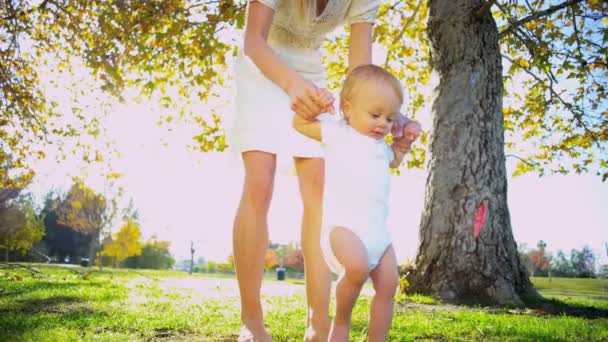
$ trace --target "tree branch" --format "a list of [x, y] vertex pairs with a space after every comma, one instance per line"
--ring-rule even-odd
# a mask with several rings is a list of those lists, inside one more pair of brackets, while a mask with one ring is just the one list
[[[393, 40], [391, 45], [393, 45], [397, 43], [403, 36], [407, 28], [411, 25], [418, 13], [421, 5], [422, 1], [419, 1], [411, 16], [409, 17], [407, 21], [402, 27], [399, 33], [398, 34]], [[390, 48], [387, 53], [384, 65], [385, 69], [387, 67], [390, 59], [392, 55]]]
[[528, 22], [551, 14], [561, 9], [575, 5], [584, 1], [582, 0], [570, 0], [558, 5], [550, 7], [547, 9], [533, 14], [529, 16], [514, 22], [506, 29], [499, 33], [499, 39], [511, 33], [515, 29], [520, 26]]
[[[582, 117], [585, 116], [584, 112], [576, 112], [571, 104], [562, 99], [560, 95], [553, 87], [553, 83], [551, 82], [550, 86], [547, 87], [553, 96], [558, 99], [563, 106], [571, 112], [575, 120], [576, 120], [586, 133], [590, 135], [595, 143], [600, 147], [601, 147], [600, 143], [597, 139], [597, 133], [592, 131], [588, 128], [586, 123], [583, 121]], [[519, 67], [532, 77], [539, 82], [543, 83], [546, 82], [537, 75], [528, 68], [523, 66], [512, 59], [505, 55], [502, 55], [502, 57]], [[546, 76], [550, 78], [547, 74]]]
[[488, 0], [475, 12], [475, 16], [478, 18], [481, 18], [486, 14], [490, 12], [491, 8], [496, 2], [496, 0]]
[[37, 11], [44, 10], [49, 1], [50, 0], [45, 0], [37, 6], [18, 13], [14, 12], [10, 13], [8, 16], [1, 18], [8, 21], [9, 20], [13, 20], [17, 19], [22, 16], [30, 14], [35, 11]]
[[577, 26], [576, 15], [574, 11], [574, 9], [571, 10], [571, 15], [573, 23], [574, 34], [576, 39], [578, 56], [579, 62], [582, 66], [586, 68], [587, 63], [586, 62], [583, 57], [583, 56], [579, 31]]
[[532, 162], [533, 161], [528, 161], [522, 158], [515, 155], [509, 154], [508, 154], [504, 156], [507, 157], [513, 157], [520, 160], [521, 161], [529, 165], [530, 166], [536, 167], [540, 165], [540, 163]]

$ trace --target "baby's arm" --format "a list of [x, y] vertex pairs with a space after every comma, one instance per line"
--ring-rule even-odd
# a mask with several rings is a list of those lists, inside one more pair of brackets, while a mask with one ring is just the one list
[[[292, 125], [298, 132], [314, 140], [321, 141], [321, 127], [320, 123], [316, 118], [311, 120], [310, 119], [306, 119], [299, 115], [294, 115], [293, 121]], [[323, 101], [327, 103], [332, 103], [332, 106], [325, 108], [325, 111], [329, 112], [333, 114], [333, 97], [328, 90], [323, 88], [317, 91], [317, 96]], [[318, 112], [317, 116], [321, 114]]]
[[320, 123], [317, 119], [312, 120], [308, 120], [298, 115], [294, 115], [292, 124], [295, 130], [304, 135], [314, 140], [321, 141], [321, 128]]

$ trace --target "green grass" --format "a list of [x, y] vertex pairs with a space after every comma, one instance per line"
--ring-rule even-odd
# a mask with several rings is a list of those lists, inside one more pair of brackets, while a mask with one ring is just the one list
[[[41, 273], [33, 273], [25, 269], [8, 269], [0, 264], [0, 341], [234, 341], [239, 327], [239, 306], [236, 282], [231, 276], [190, 275], [182, 272], [162, 271], [105, 270], [87, 275], [84, 268], [47, 265], [32, 265]], [[553, 278], [551, 282], [542, 278], [532, 278], [533, 283], [547, 299], [527, 309], [486, 308], [447, 305], [426, 296], [398, 296], [395, 316], [389, 337], [390, 341], [546, 341], [608, 341], [608, 299], [603, 291], [608, 284], [607, 280]], [[305, 313], [304, 288], [300, 279], [279, 282], [268, 279], [264, 282], [263, 295], [267, 324], [275, 341], [301, 341], [304, 329]], [[365, 340], [370, 297], [365, 294], [355, 306], [351, 341]]]

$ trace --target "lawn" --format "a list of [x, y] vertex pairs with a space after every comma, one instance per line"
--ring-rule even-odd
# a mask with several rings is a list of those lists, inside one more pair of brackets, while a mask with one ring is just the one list
[[[191, 275], [174, 271], [108, 270], [88, 274], [86, 268], [48, 265], [29, 265], [34, 271], [19, 267], [15, 264], [0, 264], [0, 341], [234, 341], [239, 328], [238, 293], [235, 279], [227, 276]], [[424, 296], [398, 296], [395, 318], [388, 338], [393, 341], [450, 341], [454, 340], [479, 341], [496, 340], [519, 341], [608, 341], [608, 280], [587, 279], [533, 278], [534, 284], [548, 300], [526, 309], [516, 309], [456, 306], [444, 304]], [[266, 322], [275, 341], [301, 341], [304, 328], [305, 309], [304, 302], [304, 288], [300, 280], [283, 282], [267, 279], [262, 289], [266, 315]], [[372, 291], [368, 286], [355, 309], [351, 340], [365, 340], [368, 307]]]

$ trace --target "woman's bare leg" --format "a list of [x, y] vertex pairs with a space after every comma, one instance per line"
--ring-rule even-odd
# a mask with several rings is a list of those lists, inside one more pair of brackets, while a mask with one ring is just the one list
[[241, 332], [240, 341], [267, 341], [271, 340], [265, 329], [263, 322], [263, 314], [260, 296], [261, 283], [263, 277], [265, 252], [268, 245], [268, 232], [267, 215], [272, 196], [276, 166], [276, 155], [259, 151], [250, 151], [242, 154], [245, 172], [245, 179], [241, 198], [234, 222], [233, 233], [233, 252], [241, 303], [241, 318], [244, 326]]
[[299, 181], [299, 186], [303, 204], [303, 212], [301, 234], [301, 238], [305, 267], [305, 275], [307, 302], [307, 328], [304, 341], [327, 341], [330, 326], [329, 313], [329, 301], [331, 286], [330, 272], [323, 258], [320, 245], [323, 185], [324, 181], [324, 160], [319, 158], [294, 158]]

